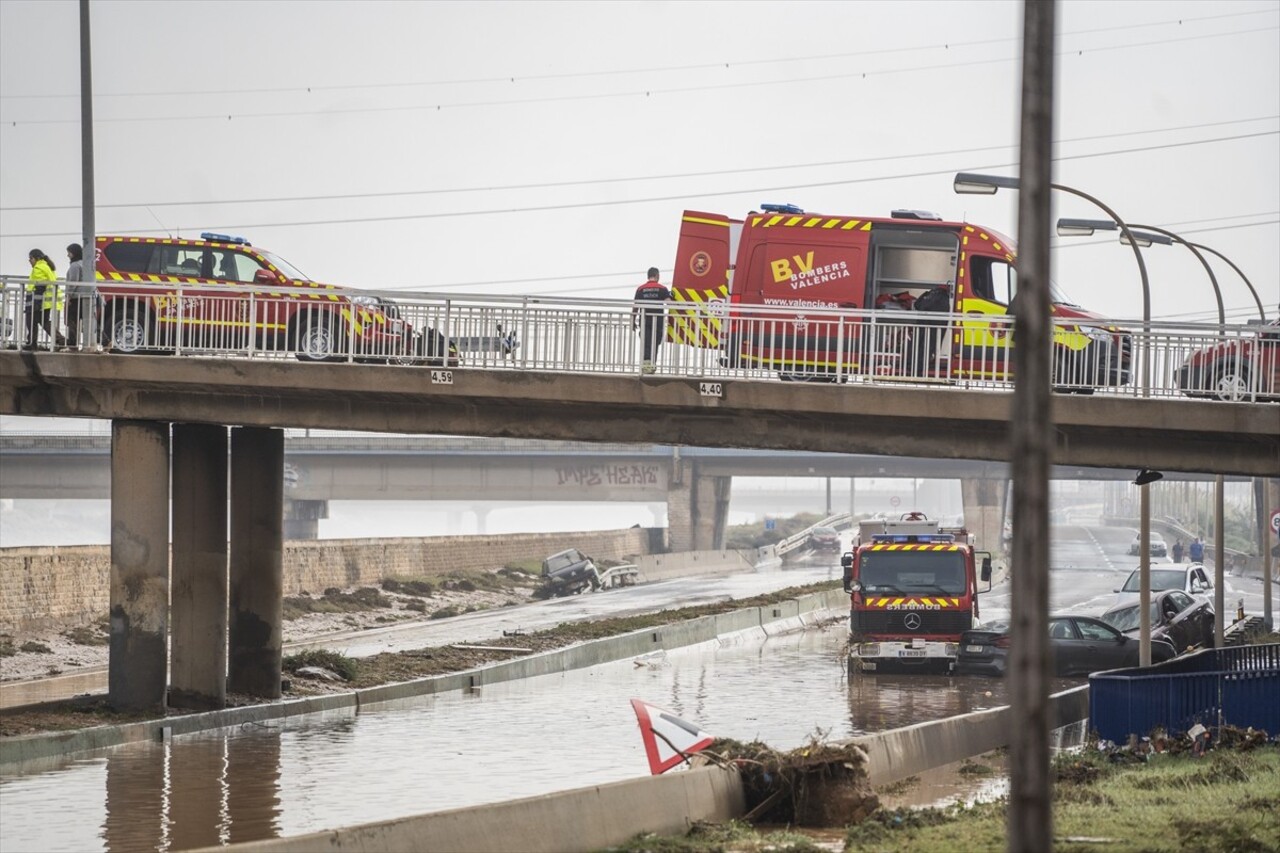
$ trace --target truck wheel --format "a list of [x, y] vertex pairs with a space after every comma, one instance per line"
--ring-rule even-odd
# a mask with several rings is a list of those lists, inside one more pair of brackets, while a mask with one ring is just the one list
[[338, 324], [332, 316], [321, 315], [310, 318], [295, 336], [295, 357], [301, 361], [319, 362], [332, 361], [339, 357], [342, 350]]
[[145, 304], [137, 301], [131, 301], [118, 306], [114, 306], [103, 331], [104, 343], [114, 352], [125, 354], [136, 354], [144, 351], [150, 341], [152, 325], [149, 312]]

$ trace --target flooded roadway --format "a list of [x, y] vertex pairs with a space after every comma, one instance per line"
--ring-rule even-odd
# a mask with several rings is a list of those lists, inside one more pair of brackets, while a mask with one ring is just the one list
[[[1002, 680], [900, 675], [847, 676], [844, 622], [823, 629], [730, 645], [710, 644], [573, 672], [487, 686], [478, 691], [422, 697], [397, 703], [180, 737], [168, 743], [136, 744], [49, 762], [0, 777], [0, 851], [171, 850], [286, 835], [539, 794], [644, 775], [648, 769], [629, 699], [637, 697], [672, 710], [716, 735], [741, 740], [759, 739], [784, 750], [816, 737], [839, 739], [1007, 704]], [[1053, 609], [1098, 610], [1129, 565], [1117, 551], [1132, 533], [1056, 527], [1051, 577]], [[1007, 607], [1007, 588], [999, 587], [983, 601], [988, 620]]]
[[813, 736], [836, 739], [1005, 704], [1002, 681], [920, 676], [847, 677], [844, 623], [829, 628], [733, 645], [710, 644], [573, 672], [487, 686], [479, 691], [425, 697], [349, 712], [316, 715], [88, 753], [0, 778], [0, 850], [85, 851], [168, 850], [301, 833], [424, 812], [506, 800], [644, 775], [648, 769], [630, 699], [636, 696], [669, 709], [717, 735], [742, 740], [759, 739], [781, 749], [801, 745]]

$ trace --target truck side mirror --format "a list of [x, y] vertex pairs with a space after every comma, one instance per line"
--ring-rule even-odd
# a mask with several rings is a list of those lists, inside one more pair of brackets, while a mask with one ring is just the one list
[[278, 285], [279, 281], [271, 271], [261, 268], [255, 271], [253, 279], [253, 284], [272, 285]]
[[984, 582], [990, 583], [992, 574], [992, 558], [989, 556], [985, 556], [982, 561], [981, 568], [981, 580]]
[[847, 569], [851, 568], [853, 561], [853, 557], [852, 552], [846, 552], [841, 557], [840, 563], [843, 569]]

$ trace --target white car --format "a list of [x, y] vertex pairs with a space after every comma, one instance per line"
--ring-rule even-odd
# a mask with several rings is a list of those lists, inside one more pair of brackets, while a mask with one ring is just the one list
[[[1150, 556], [1155, 556], [1164, 557], [1168, 555], [1168, 549], [1163, 537], [1158, 533], [1152, 531], [1149, 535], [1149, 550]], [[1141, 554], [1140, 534], [1135, 537], [1128, 550], [1129, 555], [1137, 555]]]
[[[1196, 600], [1212, 604], [1214, 593], [1213, 577], [1202, 563], [1172, 564], [1152, 565], [1150, 571], [1150, 583], [1152, 594], [1171, 589], [1180, 590], [1190, 595]], [[1140, 594], [1140, 569], [1136, 569], [1131, 572], [1122, 587], [1113, 590], [1118, 594], [1112, 608], [1136, 602]]]

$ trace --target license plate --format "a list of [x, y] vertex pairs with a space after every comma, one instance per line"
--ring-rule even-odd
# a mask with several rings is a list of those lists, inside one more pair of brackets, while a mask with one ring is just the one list
[[985, 651], [985, 647], [980, 645], [967, 645], [965, 648], [966, 651], [972, 653], [981, 653]]
[[925, 657], [927, 653], [925, 649], [903, 649], [898, 652], [898, 657]]

